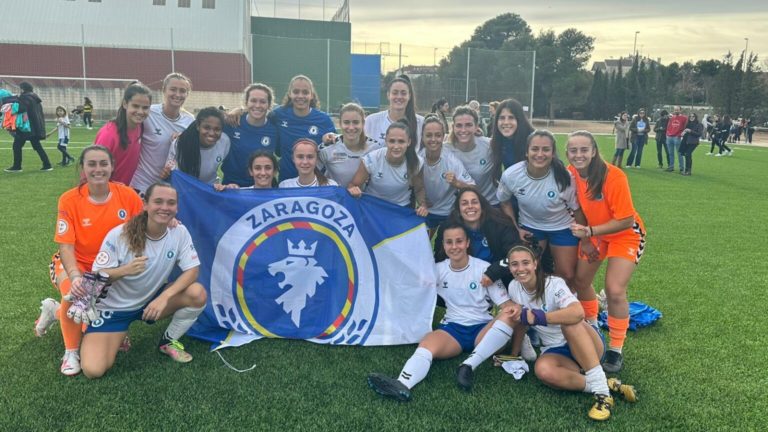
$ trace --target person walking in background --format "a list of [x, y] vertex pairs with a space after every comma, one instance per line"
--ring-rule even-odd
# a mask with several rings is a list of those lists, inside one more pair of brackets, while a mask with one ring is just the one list
[[746, 122], [746, 143], [751, 144], [752, 144], [753, 137], [755, 130], [755, 128], [753, 122], [751, 118], [748, 118]]
[[88, 97], [84, 97], [83, 112], [83, 122], [87, 129], [92, 129], [93, 124], [92, 117], [93, 109], [94, 109], [92, 101]]
[[666, 131], [666, 139], [668, 159], [668, 165], [667, 172], [673, 172], [675, 169], [675, 156], [677, 153], [678, 159], [678, 164], [682, 173], [683, 169], [683, 160], [682, 155], [679, 154], [679, 149], [681, 142], [681, 137], [687, 123], [687, 117], [683, 114], [682, 114], [680, 106], [675, 106], [673, 109], [673, 114], [669, 119]]
[[667, 158], [667, 164], [669, 167], [670, 163], [669, 154], [666, 147], [666, 130], [669, 119], [669, 114], [667, 110], [662, 110], [660, 114], [661, 116], [654, 126], [655, 137], [657, 150], [658, 169], [663, 169], [663, 158], [662, 154], [665, 154]]
[[614, 122], [615, 142], [615, 152], [611, 163], [618, 167], [622, 167], [623, 156], [624, 152], [628, 147], [629, 140], [628, 135], [630, 124], [628, 120], [628, 114], [626, 111], [622, 111]]
[[709, 120], [709, 114], [704, 114], [704, 115], [701, 122], [703, 129], [703, 134], [702, 132], [701, 140], [707, 140], [709, 136], [709, 132], [711, 124]]
[[716, 126], [718, 135], [720, 139], [719, 153], [714, 156], [719, 157], [724, 155], [731, 156], [733, 152], [731, 148], [727, 144], [731, 132], [732, 126], [732, 121], [729, 115], [725, 114], [722, 119]]
[[691, 176], [692, 160], [692, 156], [693, 152], [699, 144], [704, 129], [702, 123], [699, 122], [696, 114], [692, 112], [689, 116], [689, 120], [683, 133], [683, 141], [679, 152], [684, 156], [685, 162], [684, 170], [680, 174], [687, 176]]
[[67, 150], [70, 134], [70, 122], [65, 108], [59, 105], [56, 109], [56, 127], [45, 136], [49, 136], [58, 131], [58, 143], [57, 148], [62, 154], [62, 160], [59, 166], [67, 166], [76, 160], [69, 154]]
[[645, 109], [641, 108], [630, 124], [629, 129], [632, 133], [634, 138], [633, 144], [628, 158], [626, 167], [628, 168], [632, 167], [633, 163], [635, 168], [640, 168], [641, 161], [644, 147], [647, 142], [649, 131], [650, 133], [650, 121], [646, 116]]
[[4, 172], [15, 173], [22, 171], [22, 148], [28, 140], [37, 153], [43, 165], [40, 171], [52, 171], [52, 167], [47, 154], [43, 148], [40, 141], [46, 138], [45, 121], [43, 111], [41, 98], [35, 93], [32, 85], [25, 81], [19, 84], [22, 93], [18, 96], [20, 108], [27, 113], [31, 130], [28, 132], [17, 130], [12, 146], [13, 150], [13, 163], [11, 167], [5, 169]]

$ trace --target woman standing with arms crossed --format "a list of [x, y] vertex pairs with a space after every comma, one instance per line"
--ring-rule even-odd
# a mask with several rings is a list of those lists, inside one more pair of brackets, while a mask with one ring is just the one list
[[186, 129], [194, 120], [194, 116], [182, 108], [190, 94], [192, 85], [190, 79], [181, 73], [174, 72], [168, 75], [163, 79], [162, 90], [162, 103], [150, 105], [149, 114], [143, 124], [142, 142], [138, 165], [130, 185], [141, 194], [152, 184], [160, 180], [165, 166], [173, 139]]
[[35, 335], [42, 336], [59, 319], [66, 352], [61, 363], [61, 374], [72, 376], [81, 372], [79, 351], [82, 334], [82, 325], [65, 316], [72, 303], [63, 299], [68, 293], [82, 294], [82, 275], [91, 269], [104, 237], [114, 227], [125, 222], [142, 211], [142, 202], [134, 190], [122, 184], [110, 181], [114, 165], [111, 153], [102, 146], [94, 145], [82, 150], [78, 164], [83, 173], [84, 183], [64, 193], [59, 199], [57, 227], [54, 240], [59, 246], [58, 252], [53, 256], [50, 266], [51, 281], [62, 296], [61, 304], [50, 298], [43, 300], [40, 315], [35, 325]]
[[574, 177], [578, 200], [588, 225], [574, 223], [571, 227], [572, 234], [580, 239], [580, 259], [577, 265], [574, 286], [584, 309], [586, 321], [593, 323], [597, 320], [598, 304], [592, 282], [603, 261], [607, 259], [605, 274], [605, 289], [608, 305], [609, 349], [603, 362], [603, 368], [610, 373], [617, 373], [623, 368], [623, 356], [622, 351], [629, 323], [627, 292], [631, 277], [645, 250], [645, 228], [642, 220], [634, 208], [626, 175], [619, 169], [604, 162], [601, 157], [594, 137], [588, 131], [576, 131], [569, 135], [567, 146], [567, 154], [570, 164], [568, 168]]
[[611, 163], [616, 166], [621, 167], [622, 165], [624, 151], [628, 148], [629, 136], [628, 138], [630, 123], [628, 119], [628, 114], [625, 110], [619, 114], [619, 118], [614, 122], [615, 140], [615, 152]]

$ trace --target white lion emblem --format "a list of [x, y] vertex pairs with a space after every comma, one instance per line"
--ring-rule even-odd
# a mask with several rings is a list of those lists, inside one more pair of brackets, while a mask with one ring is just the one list
[[285, 312], [290, 314], [294, 324], [299, 327], [301, 311], [305, 308], [307, 299], [314, 296], [317, 286], [323, 283], [328, 275], [322, 267], [317, 266], [317, 262], [314, 257], [317, 242], [307, 246], [302, 239], [297, 245], [288, 240], [288, 256], [282, 260], [269, 264], [268, 271], [273, 277], [282, 272], [285, 278], [279, 283], [280, 289], [288, 290], [274, 300], [277, 304], [281, 304]]

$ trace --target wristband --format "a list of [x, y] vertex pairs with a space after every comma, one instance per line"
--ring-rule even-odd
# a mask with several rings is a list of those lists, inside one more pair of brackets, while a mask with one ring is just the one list
[[589, 237], [595, 236], [594, 235], [593, 227], [589, 226]]
[[[539, 309], [530, 309], [523, 306], [521, 313], [521, 323], [527, 326], [536, 325], [547, 326], [546, 314], [543, 310]], [[528, 322], [528, 310], [533, 314], [534, 318], [533, 322]]]

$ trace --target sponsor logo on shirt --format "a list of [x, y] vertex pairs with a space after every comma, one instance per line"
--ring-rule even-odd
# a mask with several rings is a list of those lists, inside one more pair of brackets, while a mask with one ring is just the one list
[[162, 130], [159, 128], [155, 128], [154, 134], [158, 136], [161, 136], [162, 134]]
[[526, 192], [525, 188], [519, 188], [517, 192], [517, 195], [523, 196], [527, 193]]
[[82, 226], [87, 227], [92, 225], [90, 218], [83, 218], [82, 221]]
[[442, 288], [447, 289], [448, 287], [448, 283], [447, 281], [443, 281], [443, 285]]
[[281, 121], [281, 127], [288, 128], [288, 122], [286, 120], [282, 120], [284, 121]]
[[383, 173], [381, 172], [377, 172], [376, 177], [376, 178], [380, 179], [383, 178]]
[[241, 137], [241, 135], [239, 131], [235, 131], [233, 135], [233, 139], [239, 140]]

